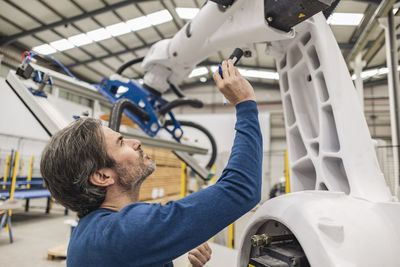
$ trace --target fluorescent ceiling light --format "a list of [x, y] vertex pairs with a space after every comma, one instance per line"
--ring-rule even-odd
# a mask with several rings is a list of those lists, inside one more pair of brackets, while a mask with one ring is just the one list
[[175, 9], [177, 13], [180, 18], [190, 20], [194, 18], [197, 14], [199, 12], [199, 8], [181, 8], [179, 7]]
[[139, 18], [132, 19], [126, 22], [126, 23], [130, 28], [133, 31], [137, 31], [146, 28], [151, 27], [151, 24], [147, 17], [143, 16], [141, 17], [137, 17]]
[[123, 22], [111, 25], [105, 28], [101, 28], [88, 32], [85, 35], [84, 33], [69, 37], [68, 39], [63, 39], [53, 42], [49, 44], [40, 45], [33, 48], [36, 52], [43, 54], [49, 54], [57, 52], [57, 50], [62, 51], [73, 48], [76, 46], [82, 46], [93, 42], [94, 41], [96, 42], [111, 38], [111, 37], [125, 34], [131, 31], [137, 31], [146, 28], [150, 27], [153, 25], [158, 25], [172, 20], [173, 19], [171, 15], [166, 9], [160, 11], [152, 13], [148, 15], [129, 20], [125, 23]]
[[158, 25], [172, 20], [173, 19], [171, 15], [166, 9], [160, 11], [149, 14], [149, 15], [136, 18], [130, 20], [126, 22], [126, 23], [132, 31], [136, 31], [150, 27], [153, 25]]
[[[365, 72], [361, 72], [361, 75], [360, 75], [362, 79], [363, 80], [376, 76], [384, 75], [388, 74], [389, 71], [387, 67], [383, 67], [383, 68], [378, 69], [374, 69], [363, 71]], [[352, 80], [355, 80], [356, 78], [356, 74], [353, 74], [352, 76]], [[398, 70], [400, 70], [400, 66], [399, 65]]]
[[154, 25], [156, 25], [164, 23], [172, 20], [173, 19], [171, 15], [168, 11], [168, 10], [165, 9], [160, 11], [152, 13], [146, 16], [151, 24]]
[[359, 25], [361, 21], [363, 18], [364, 14], [360, 13], [334, 13], [328, 18], [327, 22], [332, 25], [338, 25], [355, 26]]
[[110, 33], [103, 28], [99, 28], [99, 29], [88, 32], [87, 35], [93, 40], [97, 42], [98, 41], [104, 40], [112, 37]]
[[[382, 67], [384, 68], [380, 68], [378, 71], [378, 75], [381, 75], [388, 74], [389, 71], [387, 67]], [[398, 68], [399, 71], [400, 67], [400, 65]]]
[[106, 27], [105, 29], [113, 36], [117, 36], [125, 34], [131, 32], [131, 30], [129, 26], [126, 23], [122, 22], [120, 23], [114, 24]]
[[68, 38], [68, 40], [76, 46], [82, 46], [93, 42], [94, 41], [87, 36], [87, 35], [82, 33]]
[[393, 14], [396, 14], [399, 9], [400, 8], [394, 8], [393, 10]]
[[49, 45], [50, 44], [42, 44], [44, 45], [37, 46], [32, 48], [32, 50], [40, 54], [42, 54], [46, 55], [51, 54], [57, 52], [57, 50]]
[[[280, 75], [276, 72], [264, 71], [248, 69], [238, 68], [239, 71], [242, 76], [252, 78], [256, 78], [269, 79], [278, 80]], [[204, 69], [207, 69], [204, 67], [200, 67], [202, 68], [197, 68], [193, 70], [191, 74], [190, 73], [189, 78], [202, 75], [207, 74]], [[210, 68], [213, 73], [217, 71], [218, 70], [218, 66], [211, 66]]]
[[361, 75], [360, 75], [362, 79], [366, 79], [367, 78], [372, 77], [378, 74], [378, 69], [371, 69], [373, 70], [368, 70], [361, 73]]
[[189, 76], [189, 78], [190, 78], [203, 75], [208, 74], [208, 69], [205, 67], [201, 67], [193, 69]]
[[257, 70], [243, 69], [239, 68], [238, 71], [239, 69], [240, 74], [246, 77], [254, 78], [258, 78], [269, 79], [278, 80], [279, 78], [279, 74], [276, 72], [263, 71]]
[[219, 67], [217, 66], [211, 66], [210, 68], [213, 73], [217, 71]]
[[51, 44], [49, 45], [55, 48], [59, 51], [63, 51], [69, 49], [74, 48], [74, 45], [66, 39], [62, 39], [60, 40], [49, 43]]

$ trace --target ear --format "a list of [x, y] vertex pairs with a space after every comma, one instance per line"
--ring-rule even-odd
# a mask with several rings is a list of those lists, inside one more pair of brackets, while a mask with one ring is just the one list
[[99, 170], [94, 173], [89, 177], [89, 181], [94, 185], [102, 187], [106, 187], [115, 183], [115, 179], [116, 175], [114, 171], [112, 169], [108, 168], [104, 168]]

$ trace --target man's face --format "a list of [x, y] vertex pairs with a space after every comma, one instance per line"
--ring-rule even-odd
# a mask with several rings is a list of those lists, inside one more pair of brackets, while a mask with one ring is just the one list
[[155, 169], [155, 162], [146, 155], [142, 150], [140, 141], [133, 139], [124, 139], [120, 133], [114, 131], [107, 127], [103, 127], [103, 131], [105, 139], [107, 153], [115, 160], [116, 164], [114, 170], [118, 177], [118, 184], [126, 190], [134, 189], [137, 185], [142, 183], [146, 177], [148, 177]]

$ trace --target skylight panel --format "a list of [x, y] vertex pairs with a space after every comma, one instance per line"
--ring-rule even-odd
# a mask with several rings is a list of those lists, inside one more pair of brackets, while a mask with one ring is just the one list
[[103, 28], [99, 28], [99, 29], [88, 32], [87, 35], [93, 40], [97, 42], [98, 41], [99, 41], [111, 38], [112, 37], [110, 33], [105, 29]]
[[[378, 69], [378, 75], [381, 75], [388, 74], [389, 71], [387, 67], [383, 67], [383, 68]], [[400, 70], [400, 66], [399, 65], [398, 70]]]
[[351, 26], [358, 26], [363, 18], [364, 14], [358, 13], [334, 13], [327, 19], [328, 24], [334, 25]]
[[106, 27], [105, 29], [113, 36], [118, 36], [131, 32], [131, 30], [129, 26], [126, 23], [122, 22], [120, 23], [114, 24]]
[[378, 69], [371, 69], [373, 70], [369, 70], [361, 72], [361, 75], [360, 75], [362, 79], [366, 79], [367, 78], [372, 77], [378, 74]]
[[194, 18], [197, 14], [199, 12], [199, 8], [183, 8], [179, 7], [175, 9], [178, 15], [181, 19], [185, 19], [190, 20]]
[[151, 24], [149, 20], [146, 16], [142, 16], [142, 17], [135, 18], [128, 21], [126, 23], [130, 28], [132, 31], [136, 31], [150, 27], [151, 27]]
[[239, 68], [238, 71], [239, 69], [240, 74], [244, 76], [244, 77], [257, 78], [267, 79], [278, 80], [279, 78], [279, 74], [276, 72], [262, 71], [258, 70], [244, 69]]
[[40, 54], [46, 55], [51, 54], [57, 52], [57, 50], [49, 45], [50, 44], [42, 44], [44, 45], [37, 46], [32, 48], [32, 50]]
[[189, 76], [189, 78], [195, 77], [203, 75], [208, 74], [208, 69], [205, 67], [201, 67], [193, 69]]
[[[363, 71], [360, 75], [362, 80], [364, 80], [372, 77], [384, 75], [387, 75], [388, 73], [389, 72], [387, 67], [382, 67], [384, 68], [376, 69], [372, 69]], [[354, 80], [357, 78], [355, 73], [352, 76], [352, 80]], [[399, 71], [400, 69], [400, 65], [398, 69]]]
[[166, 9], [160, 11], [152, 13], [146, 16], [151, 24], [153, 25], [157, 25], [171, 21], [173, 19], [171, 15]]
[[210, 68], [213, 73], [217, 71], [218, 70], [218, 66], [211, 66]]
[[93, 40], [89, 38], [86, 34], [82, 33], [68, 38], [68, 40], [76, 46], [82, 46], [93, 42]]
[[60, 39], [62, 40], [55, 41], [50, 43], [50, 47], [51, 46], [59, 51], [62, 51], [67, 50], [75, 47], [74, 46], [74, 45], [66, 39]]

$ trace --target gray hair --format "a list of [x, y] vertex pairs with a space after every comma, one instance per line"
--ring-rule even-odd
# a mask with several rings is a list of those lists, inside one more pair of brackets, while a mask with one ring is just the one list
[[103, 168], [113, 168], [116, 163], [114, 159], [107, 154], [104, 137], [101, 126], [101, 121], [88, 118], [86, 119], [78, 119], [65, 128], [55, 134], [45, 148], [42, 154], [40, 168], [41, 173], [51, 194], [59, 203], [72, 210], [77, 212], [79, 219], [92, 211], [97, 209], [104, 201], [106, 193], [106, 188], [95, 186], [89, 181], [89, 177], [97, 171]]

